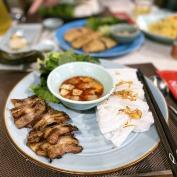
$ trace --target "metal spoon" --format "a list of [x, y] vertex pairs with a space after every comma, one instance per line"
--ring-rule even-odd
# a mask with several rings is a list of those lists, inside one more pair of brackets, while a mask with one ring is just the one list
[[[152, 76], [149, 78], [158, 89], [159, 87], [159, 89], [164, 96], [165, 98], [169, 93], [169, 89], [167, 84], [166, 81], [165, 81], [158, 76]], [[167, 104], [169, 109], [172, 111], [175, 116], [177, 116], [177, 110], [171, 105]]]

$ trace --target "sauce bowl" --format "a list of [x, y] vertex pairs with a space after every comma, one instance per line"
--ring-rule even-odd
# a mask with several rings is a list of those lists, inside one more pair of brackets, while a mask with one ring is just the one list
[[[72, 62], [70, 63], [64, 64], [54, 69], [49, 75], [47, 80], [47, 84], [48, 88], [52, 94], [58, 98], [64, 105], [72, 109], [77, 110], [86, 110], [90, 109], [94, 107], [101, 102], [109, 97], [113, 92], [115, 87], [114, 86], [114, 82], [112, 77], [108, 71], [101, 66], [97, 64], [94, 64], [86, 62]], [[60, 95], [59, 90], [60, 87], [62, 83], [66, 80], [76, 76], [88, 76], [93, 78], [97, 80], [103, 85], [104, 89], [103, 95], [99, 98], [94, 100], [88, 101], [78, 101], [67, 99]]]

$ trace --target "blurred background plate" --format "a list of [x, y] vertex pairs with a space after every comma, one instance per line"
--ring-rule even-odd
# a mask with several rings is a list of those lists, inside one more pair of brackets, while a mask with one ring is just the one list
[[[8, 30], [8, 31], [3, 37], [0, 44], [0, 49], [5, 51], [9, 53], [26, 52], [27, 52], [33, 49], [32, 48], [36, 43], [40, 36], [42, 28], [42, 25], [40, 24], [35, 24], [29, 23], [31, 24], [21, 24], [13, 27]], [[15, 33], [20, 33], [26, 39], [28, 44], [27, 47], [20, 49], [16, 50], [12, 50], [9, 45], [10, 39]]]
[[[104, 52], [90, 53], [89, 55], [94, 57], [105, 58], [116, 57], [127, 54], [136, 50], [140, 48], [144, 41], [144, 36], [141, 32], [140, 34], [133, 42], [125, 44], [119, 44], [116, 46], [110, 49], [103, 51]], [[64, 25], [56, 31], [56, 37], [59, 44], [62, 49], [66, 50], [73, 49], [73, 51], [78, 54], [82, 54], [85, 53], [81, 50], [76, 50], [72, 48], [70, 44], [69, 43], [65, 41], [64, 36], [65, 33], [69, 30], [73, 28], [81, 27], [85, 25], [86, 24], [86, 20], [79, 20], [75, 21], [68, 23]]]
[[138, 17], [136, 21], [136, 22], [139, 27], [147, 36], [148, 37], [152, 39], [153, 40], [164, 43], [171, 44], [173, 41], [173, 39], [166, 37], [161, 35], [155, 34], [149, 31], [148, 26], [152, 23], [160, 20], [168, 16], [176, 15], [171, 12], [165, 11], [155, 11], [157, 12], [147, 15], [143, 15]]

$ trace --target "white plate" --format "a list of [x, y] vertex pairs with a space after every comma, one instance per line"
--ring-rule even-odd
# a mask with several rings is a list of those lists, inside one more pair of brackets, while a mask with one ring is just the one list
[[161, 42], [167, 43], [171, 43], [175, 40], [172, 39], [161, 35], [155, 34], [149, 31], [149, 25], [162, 19], [168, 16], [176, 15], [169, 12], [164, 11], [160, 11], [152, 14], [139, 16], [136, 21], [137, 24], [142, 31], [149, 37], [154, 40]]
[[[42, 25], [40, 24], [20, 24], [22, 25], [15, 26], [9, 29], [5, 35], [2, 39], [0, 45], [0, 49], [4, 50], [10, 53], [19, 52], [25, 52], [31, 50], [36, 43], [39, 38], [42, 29]], [[18, 31], [19, 31], [23, 33], [25, 39], [27, 40], [28, 44], [28, 46], [26, 48], [20, 49], [16, 51], [11, 49], [9, 46], [9, 42], [12, 35], [17, 32]]]

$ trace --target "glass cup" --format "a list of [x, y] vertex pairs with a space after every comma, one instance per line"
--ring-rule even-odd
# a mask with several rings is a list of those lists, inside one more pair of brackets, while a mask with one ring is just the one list
[[134, 0], [135, 8], [134, 6], [133, 14], [136, 16], [142, 15], [150, 13], [153, 5], [153, 0]]
[[5, 5], [2, 0], [0, 0], [0, 35], [2, 35], [8, 30], [11, 25], [12, 21], [10, 14], [9, 14]]

